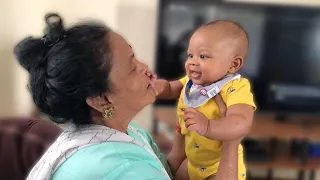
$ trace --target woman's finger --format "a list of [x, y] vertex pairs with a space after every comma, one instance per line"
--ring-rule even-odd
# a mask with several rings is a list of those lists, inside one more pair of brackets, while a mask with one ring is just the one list
[[222, 98], [220, 94], [218, 94], [214, 97], [213, 98], [217, 105], [219, 109], [219, 111], [221, 115], [221, 117], [225, 117], [226, 116], [227, 108], [225, 103]]

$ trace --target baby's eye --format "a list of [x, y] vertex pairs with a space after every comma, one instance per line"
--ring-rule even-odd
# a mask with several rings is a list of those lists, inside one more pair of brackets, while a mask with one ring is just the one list
[[207, 59], [208, 57], [204, 55], [200, 55], [200, 58], [203, 59]]
[[188, 54], [188, 58], [193, 58], [193, 55], [192, 54]]

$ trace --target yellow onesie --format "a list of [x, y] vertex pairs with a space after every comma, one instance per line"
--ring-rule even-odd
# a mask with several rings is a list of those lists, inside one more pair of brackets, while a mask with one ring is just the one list
[[[185, 147], [186, 155], [188, 159], [188, 173], [191, 180], [204, 180], [211, 176], [216, 174], [219, 164], [221, 156], [222, 141], [212, 140], [207, 138], [199, 135], [194, 131], [188, 131], [185, 126], [184, 117], [184, 111], [187, 107], [184, 102], [185, 85], [189, 79], [187, 75], [183, 78], [179, 80], [184, 86], [179, 98], [177, 111], [179, 124], [181, 128], [181, 134], [185, 136]], [[256, 107], [254, 101], [253, 95], [251, 92], [250, 84], [248, 80], [243, 78], [239, 78], [229, 82], [221, 89], [220, 94], [226, 104], [227, 108], [235, 104], [246, 104], [251, 105], [255, 109]], [[212, 98], [204, 104], [196, 108], [210, 120], [220, 120], [221, 118], [218, 107], [214, 100]], [[246, 179], [246, 169], [243, 158], [243, 149], [241, 145], [239, 146], [238, 155], [239, 158], [238, 163], [238, 171], [239, 173], [238, 178], [242, 180]]]

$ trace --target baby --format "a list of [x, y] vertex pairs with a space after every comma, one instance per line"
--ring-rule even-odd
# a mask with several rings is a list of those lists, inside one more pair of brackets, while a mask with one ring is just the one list
[[[254, 111], [256, 108], [251, 90], [249, 81], [238, 74], [237, 73], [244, 63], [248, 52], [248, 38], [246, 33], [240, 25], [231, 21], [219, 20], [202, 26], [195, 31], [190, 40], [188, 50], [188, 58], [185, 64], [186, 76], [179, 80], [169, 82], [165, 80], [157, 80], [155, 85], [157, 90], [158, 98], [169, 99], [179, 98], [177, 109], [178, 120], [173, 147], [168, 156], [168, 160], [173, 174], [175, 174], [177, 179], [188, 177], [192, 180], [197, 180], [214, 179], [220, 162], [222, 142], [236, 140], [248, 134], [252, 124]], [[239, 144], [238, 157], [238, 179], [246, 179], [246, 169], [243, 158], [243, 148]], [[220, 113], [218, 105], [213, 98], [217, 97], [222, 98], [226, 105], [227, 109], [225, 115]]]

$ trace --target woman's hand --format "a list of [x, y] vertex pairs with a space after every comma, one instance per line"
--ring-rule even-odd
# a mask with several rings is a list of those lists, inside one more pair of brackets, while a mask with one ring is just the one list
[[213, 98], [217, 105], [219, 109], [220, 114], [222, 118], [226, 116], [227, 109], [226, 105], [223, 100], [220, 94], [218, 94], [214, 97]]
[[[215, 180], [237, 180], [238, 178], [238, 148], [242, 138], [232, 141], [224, 141], [222, 147], [222, 151], [221, 158], [219, 166], [218, 171], [215, 177]], [[214, 100], [217, 104], [222, 118], [226, 116], [227, 108], [227, 107], [219, 93], [218, 95], [217, 95], [213, 98]]]
[[216, 175], [215, 180], [237, 180], [238, 178], [238, 148], [242, 138], [232, 141], [225, 141], [223, 142], [221, 158], [217, 174]]

